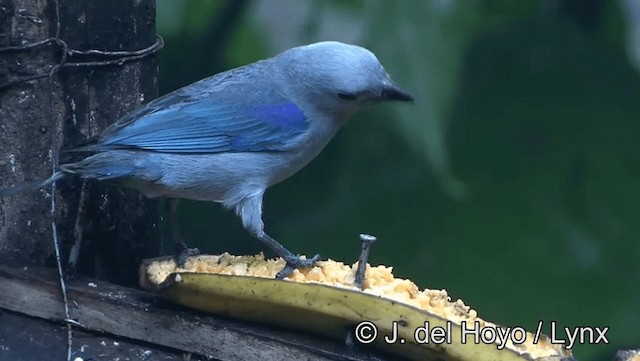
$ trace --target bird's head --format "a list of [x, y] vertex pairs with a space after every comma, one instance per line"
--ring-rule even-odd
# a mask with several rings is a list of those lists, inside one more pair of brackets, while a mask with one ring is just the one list
[[413, 101], [413, 97], [398, 87], [391, 79], [374, 54], [365, 48], [333, 41], [326, 41], [290, 49], [275, 57], [278, 71], [288, 89], [289, 96], [297, 98], [316, 107], [320, 110], [338, 114], [351, 115], [367, 104], [383, 101]]

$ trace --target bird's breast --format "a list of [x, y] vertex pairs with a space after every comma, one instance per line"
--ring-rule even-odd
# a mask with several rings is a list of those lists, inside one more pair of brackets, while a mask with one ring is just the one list
[[284, 152], [274, 153], [270, 153], [273, 160], [272, 171], [272, 175], [268, 182], [269, 186], [280, 182], [299, 171], [318, 155], [335, 135], [339, 127], [328, 124], [328, 126], [314, 126], [313, 122], [310, 130], [294, 142], [290, 149]]

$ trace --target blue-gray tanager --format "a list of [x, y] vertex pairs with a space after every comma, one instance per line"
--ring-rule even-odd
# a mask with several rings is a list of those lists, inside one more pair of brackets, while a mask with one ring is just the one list
[[[280, 276], [285, 276], [294, 268], [311, 266], [319, 259], [318, 255], [306, 260], [293, 254], [264, 232], [262, 217], [262, 200], [266, 188], [289, 177], [310, 162], [324, 147], [347, 120], [365, 105], [381, 101], [412, 101], [413, 97], [396, 86], [373, 53], [362, 47], [329, 41], [292, 48], [274, 57], [215, 75], [168, 94], [123, 117], [104, 131], [95, 142], [76, 150], [97, 152], [76, 163], [62, 165], [52, 177], [36, 186], [44, 186], [67, 175], [76, 175], [86, 179], [116, 180], [137, 189], [148, 197], [167, 197], [214, 201], [234, 210], [242, 220], [244, 228], [286, 260], [287, 267]], [[13, 193], [25, 187], [16, 187], [0, 191], [0, 195]]]

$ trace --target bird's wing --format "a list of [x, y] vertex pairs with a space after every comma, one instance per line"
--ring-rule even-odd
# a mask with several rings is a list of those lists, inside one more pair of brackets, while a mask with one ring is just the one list
[[233, 105], [204, 95], [198, 96], [177, 92], [160, 98], [146, 106], [124, 117], [105, 131], [97, 142], [81, 149], [98, 151], [116, 149], [133, 149], [171, 153], [202, 153], [284, 151], [294, 138], [304, 133], [309, 125], [306, 116], [294, 103], [280, 96], [273, 96], [256, 104], [245, 102]]

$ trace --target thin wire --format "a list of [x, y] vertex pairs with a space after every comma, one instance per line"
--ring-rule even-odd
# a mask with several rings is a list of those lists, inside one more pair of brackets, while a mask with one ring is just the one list
[[[56, 181], [51, 183], [51, 215], [52, 219], [51, 226], [59, 278], [60, 288], [62, 294], [65, 319], [71, 320], [66, 285], [62, 264], [60, 248], [55, 220], [56, 218]], [[54, 117], [54, 102], [53, 97], [55, 82], [53, 76], [66, 60], [66, 52], [64, 52], [59, 64], [53, 67], [49, 73], [49, 84], [50, 90], [49, 94], [50, 112], [50, 120], [53, 129], [58, 130], [58, 123]], [[60, 141], [59, 137], [62, 132], [56, 131], [52, 131], [52, 147], [51, 151], [52, 165], [52, 174], [56, 173], [59, 162], [59, 151]], [[73, 336], [72, 323], [66, 322], [67, 332], [67, 361], [71, 361], [73, 341]], [[60, 17], [58, 0], [53, 0], [55, 12], [56, 30], [55, 37], [56, 43], [60, 43], [59, 34], [60, 36]]]
[[36, 42], [20, 46], [11, 46], [1, 47], [0, 49], [0, 53], [5, 52], [16, 52], [46, 45], [51, 44], [49, 43], [55, 42], [56, 38], [48, 38], [41, 41]]
[[126, 56], [121, 56], [120, 58], [116, 59], [102, 61], [72, 62], [66, 62], [62, 64], [62, 67], [91, 67], [113, 65], [122, 65], [123, 63], [143, 58], [160, 50], [164, 45], [163, 39], [158, 35], [156, 35], [156, 42], [150, 46], [142, 50], [122, 52], [106, 52], [95, 50], [82, 51], [72, 50], [68, 51], [69, 55], [85, 55], [85, 53], [94, 52], [106, 56], [115, 56], [124, 53], [130, 55]]
[[[63, 300], [65, 319], [71, 319], [69, 311], [69, 306], [66, 287], [62, 265], [59, 240], [58, 241], [57, 229], [55, 221], [56, 211], [56, 182], [52, 182], [51, 187], [51, 214], [52, 220], [51, 225], [58, 272], [61, 292]], [[58, 131], [52, 132], [52, 147], [51, 151], [52, 165], [52, 172], [56, 173], [59, 162], [59, 154], [57, 150], [59, 144]], [[50, 121], [55, 130], [57, 123], [54, 118], [53, 109], [54, 78], [53, 77], [55, 70], [60, 67], [53, 67], [49, 73], [49, 84], [50, 90], [49, 94], [50, 112]], [[67, 322], [67, 361], [71, 361], [72, 354], [73, 334], [71, 324]], [[54, 0], [55, 7], [56, 29], [56, 40], [59, 36], [60, 21], [59, 14], [59, 7], [58, 0]]]
[[148, 55], [150, 51], [157, 51], [156, 47], [163, 47], [164, 45], [163, 39], [158, 35], [156, 35], [156, 42], [150, 46], [146, 48], [140, 50], [130, 51], [104, 51], [91, 49], [82, 51], [74, 49], [68, 49], [68, 53], [71, 55], [99, 55], [104, 56], [123, 57], [127, 57], [139, 55]]
[[[67, 297], [66, 284], [64, 280], [64, 276], [60, 254], [59, 244], [57, 236], [57, 233], [55, 221], [52, 221], [52, 232], [54, 241], [56, 258], [61, 290], [63, 298], [64, 309], [66, 325], [67, 325], [67, 361], [71, 361], [72, 353], [73, 336], [72, 331], [72, 323], [80, 324], [78, 322], [72, 319], [69, 314], [68, 298]], [[55, 181], [52, 184], [52, 191], [55, 191]], [[56, 207], [55, 206], [55, 201], [52, 200], [52, 208]], [[52, 199], [56, 197], [53, 194]]]
[[[16, 84], [51, 76], [64, 68], [94, 67], [114, 65], [121, 65], [126, 62], [138, 60], [156, 53], [164, 47], [164, 40], [158, 35], [156, 35], [156, 41], [148, 47], [139, 50], [129, 51], [104, 51], [92, 49], [88, 50], [82, 50], [70, 49], [65, 41], [59, 38], [59, 28], [56, 31], [56, 37], [21, 46], [9, 46], [0, 48], [0, 53], [5, 52], [14, 52], [23, 51], [45, 46], [56, 44], [60, 49], [61, 56], [57, 64], [53, 65], [49, 71], [40, 73], [32, 74], [17, 78], [0, 84], [0, 90]], [[96, 61], [86, 61], [68, 62], [67, 60], [75, 56], [86, 56], [89, 55], [111, 57], [116, 59]]]

